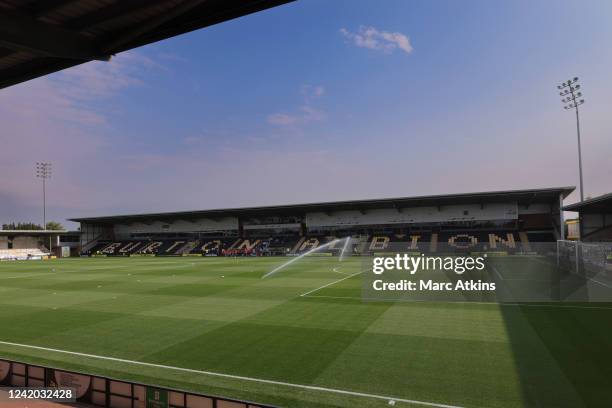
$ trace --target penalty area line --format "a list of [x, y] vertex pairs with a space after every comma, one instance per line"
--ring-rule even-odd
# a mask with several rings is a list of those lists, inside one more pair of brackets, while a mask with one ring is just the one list
[[497, 270], [498, 269], [494, 267], [496, 266], [491, 265], [491, 266], [493, 270], [503, 282], [504, 280], [505, 282], [506, 278], [505, 280], [501, 273]]
[[301, 297], [303, 297], [315, 292], [345, 280], [360, 274], [364, 271], [360, 271], [337, 280], [319, 287], [299, 295]]
[[612, 289], [612, 287], [594, 278], [587, 278], [587, 280], [592, 281], [606, 287], [610, 289]]
[[31, 345], [2, 341], [0, 341], [0, 344], [11, 346], [64, 354], [94, 359], [117, 362], [154, 368], [164, 369], [182, 372], [212, 376], [267, 384], [284, 386], [294, 388], [353, 396], [383, 400], [401, 402], [418, 405], [442, 408], [462, 408], [458, 406], [393, 397], [339, 389], [308, 385], [299, 384], [249, 377], [192, 369], [165, 365], [111, 357], [70, 351]]
[[332, 267], [332, 271], [339, 274], [343, 275], [347, 275], [347, 273], [343, 272], [342, 273], [339, 269], [342, 267], [334, 267], [333, 269]]

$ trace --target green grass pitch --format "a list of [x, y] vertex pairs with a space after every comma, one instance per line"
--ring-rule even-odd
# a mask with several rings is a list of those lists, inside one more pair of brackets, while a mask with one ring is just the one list
[[[388, 397], [396, 400], [395, 407], [419, 406], [419, 402], [443, 405], [474, 407], [549, 407], [612, 406], [612, 304], [598, 304], [566, 307], [551, 305], [501, 305], [489, 303], [398, 302], [362, 303], [360, 275], [361, 260], [352, 257], [340, 263], [337, 258], [309, 257], [264, 280], [260, 277], [289, 258], [100, 258], [0, 263], [0, 357], [248, 400], [290, 407], [389, 407]], [[95, 358], [6, 344], [7, 342], [127, 360], [123, 361]], [[169, 368], [139, 365], [129, 361], [143, 362], [207, 372], [187, 372]], [[211, 372], [249, 378], [216, 376]], [[299, 296], [325, 285], [329, 285], [306, 296]]]

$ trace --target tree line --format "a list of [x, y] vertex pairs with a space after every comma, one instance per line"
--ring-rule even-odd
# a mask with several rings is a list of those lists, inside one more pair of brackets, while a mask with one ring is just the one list
[[16, 222], [2, 224], [2, 230], [44, 230], [42, 229], [51, 230], [64, 230], [64, 227], [60, 222], [50, 221], [46, 223], [46, 228], [44, 228], [39, 224], [34, 223], [30, 222], [22, 222], [14, 223]]

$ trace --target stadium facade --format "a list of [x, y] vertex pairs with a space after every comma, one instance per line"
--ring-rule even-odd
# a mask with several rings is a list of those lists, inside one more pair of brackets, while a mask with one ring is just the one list
[[[456, 250], [495, 249], [511, 250], [528, 247], [530, 242], [550, 242], [564, 238], [563, 201], [575, 187], [550, 188], [456, 194], [257, 207], [110, 216], [70, 219], [80, 224], [81, 254], [88, 255], [123, 256], [144, 255], [171, 256], [204, 255], [297, 255], [347, 237], [351, 237], [351, 251], [362, 253], [385, 250], [395, 243], [426, 251], [434, 251], [442, 245]], [[327, 252], [340, 250], [337, 243], [325, 246]]]

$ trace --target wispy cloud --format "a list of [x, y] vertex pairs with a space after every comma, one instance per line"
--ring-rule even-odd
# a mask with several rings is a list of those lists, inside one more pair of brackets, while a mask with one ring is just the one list
[[317, 98], [322, 97], [325, 93], [325, 89], [323, 86], [319, 85], [312, 85], [306, 84], [302, 86], [301, 91], [302, 95], [308, 100], [316, 99]]
[[196, 136], [188, 136], [184, 138], [183, 139], [183, 143], [187, 145], [197, 145], [202, 144], [204, 140], [202, 137]]
[[341, 34], [355, 45], [361, 47], [379, 51], [386, 53], [391, 53], [397, 49], [402, 51], [408, 54], [412, 53], [413, 49], [409, 37], [402, 33], [396, 32], [381, 31], [373, 27], [360, 26], [358, 32], [352, 32], [343, 27], [339, 30]]
[[289, 114], [287, 113], [276, 113], [269, 115], [267, 120], [269, 124], [284, 126], [301, 125], [324, 120], [326, 117], [325, 113], [308, 105], [304, 105], [299, 108], [297, 112]]
[[141, 78], [143, 70], [162, 67], [146, 56], [135, 52], [126, 52], [117, 55], [107, 62], [96, 61], [81, 65], [77, 67], [62, 71], [53, 77], [52, 82], [60, 92], [70, 98], [76, 99], [80, 101], [105, 97], [109, 97], [128, 87], [144, 85]]
[[275, 125], [287, 126], [296, 124], [299, 120], [299, 117], [297, 115], [282, 113], [275, 113], [269, 115], [267, 119], [268, 123]]
[[53, 191], [50, 210], [52, 217], [55, 210], [60, 211], [83, 205], [87, 198], [99, 197], [98, 193], [86, 183], [80, 184], [82, 178], [91, 172], [90, 178], [95, 180], [92, 169], [100, 166], [105, 167], [103, 153], [111, 145], [109, 127], [111, 112], [99, 106], [99, 101], [111, 99], [127, 88], [144, 85], [145, 71], [157, 65], [140, 53], [128, 52], [118, 55], [108, 62], [92, 62], [5, 89], [0, 94], [0, 123], [4, 124], [0, 136], [0, 174], [11, 174], [0, 186], [0, 196], [7, 197], [22, 204], [12, 214], [6, 213], [0, 216], [15, 217], [22, 216], [30, 206], [38, 204], [38, 185], [32, 174], [33, 161], [42, 160], [54, 162]]
[[315, 100], [322, 97], [326, 92], [324, 87], [320, 85], [313, 85], [305, 84], [300, 88], [300, 92], [303, 98], [303, 103], [298, 109], [293, 112], [279, 112], [268, 115], [267, 119], [267, 123], [278, 126], [293, 126], [309, 124], [310, 123], [322, 121], [326, 119], [326, 114], [321, 110], [313, 106]]

